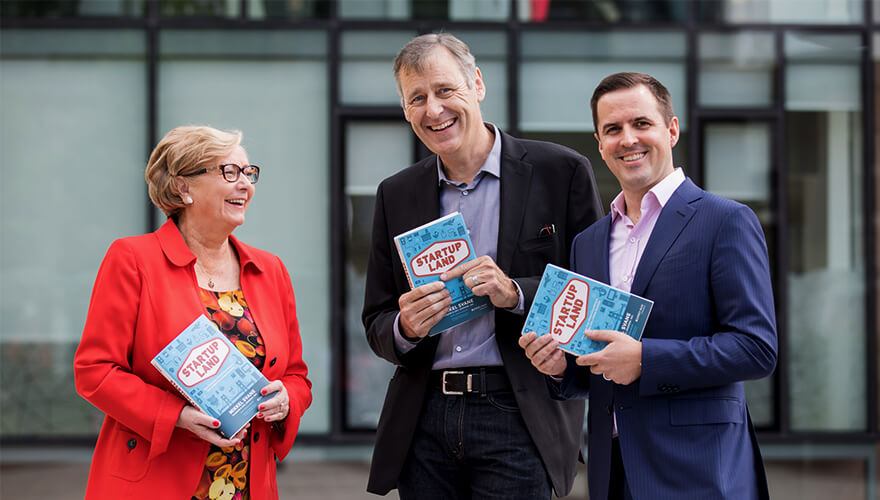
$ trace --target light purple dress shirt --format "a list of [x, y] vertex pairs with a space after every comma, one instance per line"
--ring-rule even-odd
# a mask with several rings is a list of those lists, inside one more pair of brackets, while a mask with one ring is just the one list
[[[494, 134], [494, 144], [486, 160], [470, 184], [452, 182], [445, 176], [439, 156], [437, 160], [438, 180], [440, 191], [441, 216], [457, 211], [462, 214], [477, 256], [487, 255], [497, 261], [497, 245], [499, 228], [500, 208], [501, 146], [500, 133], [494, 125], [486, 124]], [[441, 333], [432, 368], [436, 370], [483, 366], [499, 366], [503, 364], [495, 339], [495, 315], [491, 312], [445, 331]], [[399, 312], [394, 324], [395, 344], [399, 352], [406, 353], [418, 343], [404, 337], [399, 329]], [[520, 298], [518, 306], [509, 310], [519, 314], [524, 313], [524, 300], [518, 284], [514, 281]]]
[[[641, 203], [641, 218], [635, 225], [626, 214], [625, 200], [621, 191], [611, 203], [611, 229], [609, 237], [609, 278], [611, 286], [630, 292], [633, 279], [646, 246], [662, 210], [674, 192], [686, 178], [681, 168], [676, 169], [650, 189], [643, 197]], [[613, 436], [618, 436], [615, 412]]]

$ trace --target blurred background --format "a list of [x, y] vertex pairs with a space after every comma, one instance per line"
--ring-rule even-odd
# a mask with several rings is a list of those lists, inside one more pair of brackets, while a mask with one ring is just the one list
[[[242, 129], [250, 160], [262, 168], [261, 182], [239, 238], [281, 256], [292, 275], [314, 395], [292, 455], [279, 474], [283, 497], [333, 496], [321, 484], [350, 499], [363, 496], [373, 434], [392, 367], [368, 350], [360, 320], [374, 195], [379, 181], [427, 154], [402, 116], [391, 70], [392, 57], [412, 36], [443, 29], [469, 43], [488, 88], [483, 117], [514, 135], [566, 144], [591, 158], [606, 206], [620, 189], [597, 153], [588, 101], [595, 84], [612, 71], [641, 71], [655, 76], [669, 88], [683, 132], [674, 159], [702, 187], [750, 205], [764, 225], [771, 260], [780, 338], [779, 366], [772, 377], [747, 384], [749, 403], [766, 459], [772, 496], [778, 499], [877, 499], [880, 422], [878, 390], [878, 227], [880, 223], [880, 0], [0, 0], [0, 449], [0, 496], [7, 498], [82, 498], [91, 450], [104, 416], [75, 394], [71, 366], [98, 266], [113, 239], [151, 231], [165, 219], [149, 202], [142, 173], [150, 150], [168, 130], [183, 123]], [[586, 498], [584, 472], [572, 497]]]

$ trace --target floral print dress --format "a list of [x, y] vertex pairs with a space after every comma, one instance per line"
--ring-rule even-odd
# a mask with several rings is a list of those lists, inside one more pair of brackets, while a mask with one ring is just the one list
[[[234, 447], [219, 447], [211, 445], [204, 471], [192, 500], [250, 500], [248, 480], [250, 445], [250, 433], [244, 440]], [[227, 337], [259, 370], [265, 362], [265, 350], [262, 339], [256, 327], [241, 290], [218, 292], [200, 289], [202, 300], [208, 311], [211, 319]]]

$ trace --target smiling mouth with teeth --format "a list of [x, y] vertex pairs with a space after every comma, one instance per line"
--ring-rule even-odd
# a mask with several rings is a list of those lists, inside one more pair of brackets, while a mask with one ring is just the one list
[[433, 126], [428, 126], [429, 129], [436, 132], [444, 130], [450, 127], [456, 120], [453, 118], [439, 125]]
[[227, 202], [235, 205], [242, 206], [245, 204], [245, 200], [237, 199], [233, 200], [227, 200]]
[[625, 161], [632, 161], [640, 159], [646, 155], [645, 151], [644, 152], [636, 153], [620, 157]]

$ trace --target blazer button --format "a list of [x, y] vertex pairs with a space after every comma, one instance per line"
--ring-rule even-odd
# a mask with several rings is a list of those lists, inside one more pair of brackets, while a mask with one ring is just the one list
[[276, 363], [277, 359], [276, 357], [273, 357], [270, 362], [269, 365], [271, 368]]
[[136, 447], [137, 443], [136, 439], [132, 438], [127, 441], [127, 446], [129, 450], [133, 450]]

